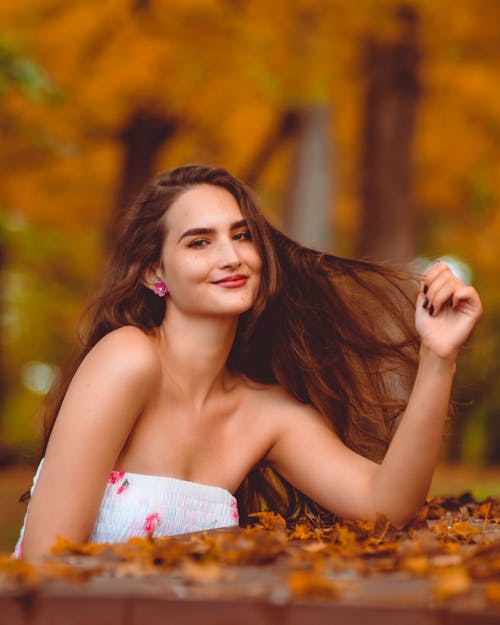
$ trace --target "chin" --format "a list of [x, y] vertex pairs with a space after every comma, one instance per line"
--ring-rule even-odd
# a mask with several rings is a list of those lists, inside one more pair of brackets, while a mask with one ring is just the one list
[[243, 305], [236, 307], [226, 307], [223, 309], [219, 309], [218, 313], [223, 316], [229, 315], [230, 316], [238, 316], [250, 310], [253, 304], [249, 303], [248, 305], [243, 306]]
[[213, 311], [215, 314], [219, 314], [223, 316], [229, 315], [233, 316], [237, 316], [242, 314], [246, 312], [252, 308], [254, 301], [253, 297], [247, 300], [231, 303], [226, 302], [222, 305], [214, 306]]

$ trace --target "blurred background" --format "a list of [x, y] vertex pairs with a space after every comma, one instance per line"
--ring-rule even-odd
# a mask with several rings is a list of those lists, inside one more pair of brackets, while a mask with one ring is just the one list
[[415, 0], [409, 4], [389, 0], [26, 0], [2, 0], [0, 14], [0, 548], [11, 549], [24, 508], [16, 501], [30, 483], [40, 437], [36, 413], [57, 371], [75, 343], [79, 318], [95, 287], [117, 215], [150, 176], [165, 168], [192, 162], [223, 166], [253, 185], [267, 218], [299, 241], [344, 256], [385, 260], [421, 269], [435, 258], [447, 258], [461, 275], [481, 291], [485, 315], [460, 363], [454, 396], [461, 404], [444, 445], [441, 489], [460, 489], [472, 483], [484, 495], [500, 492], [500, 312], [498, 256], [500, 240], [500, 4], [491, 0]]

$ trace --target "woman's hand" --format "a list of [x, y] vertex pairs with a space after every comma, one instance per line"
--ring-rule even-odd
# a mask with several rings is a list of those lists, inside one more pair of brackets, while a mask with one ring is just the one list
[[420, 287], [416, 308], [416, 328], [421, 338], [422, 345], [439, 357], [446, 360], [455, 360], [459, 349], [466, 340], [482, 314], [482, 306], [479, 296], [474, 288], [466, 285], [452, 273], [450, 269], [445, 263], [438, 261], [426, 272]]

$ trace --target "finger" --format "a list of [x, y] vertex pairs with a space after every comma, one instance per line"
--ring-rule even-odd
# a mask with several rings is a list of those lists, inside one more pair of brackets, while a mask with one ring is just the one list
[[482, 304], [478, 294], [474, 287], [465, 285], [463, 285], [455, 290], [453, 294], [453, 310], [461, 310], [478, 320], [483, 311]]
[[426, 296], [428, 300], [428, 308], [431, 315], [432, 315], [434, 311], [438, 312], [446, 302], [452, 303], [453, 291], [463, 286], [463, 283], [449, 270], [443, 270], [436, 276], [430, 284], [427, 291]]
[[460, 286], [460, 282], [458, 285], [456, 279], [451, 279], [449, 280], [445, 280], [438, 286], [433, 285], [434, 289], [428, 308], [429, 313], [431, 316], [439, 314], [443, 309], [454, 305], [454, 296], [457, 286]]
[[422, 293], [427, 296], [430, 287], [435, 280], [442, 274], [447, 272], [451, 272], [448, 266], [444, 263], [440, 262], [435, 262], [428, 270], [423, 277]]
[[437, 276], [444, 271], [450, 270], [447, 264], [443, 262], [438, 260], [431, 265], [424, 275], [424, 283], [428, 286], [435, 278]]
[[461, 285], [462, 285], [461, 281], [452, 273], [446, 265], [440, 269], [439, 273], [435, 273], [433, 278], [426, 283], [425, 288], [421, 291], [426, 295], [422, 306], [429, 310], [436, 311], [442, 307], [443, 303], [451, 297], [453, 289]]

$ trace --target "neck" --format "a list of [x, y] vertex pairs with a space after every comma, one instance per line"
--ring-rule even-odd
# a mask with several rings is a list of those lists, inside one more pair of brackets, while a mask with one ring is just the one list
[[212, 394], [223, 391], [229, 381], [226, 369], [226, 364], [236, 333], [238, 317], [198, 317], [188, 316], [171, 306], [167, 311], [165, 318], [160, 328], [160, 342], [165, 359], [165, 367], [171, 387], [171, 391], [181, 400], [188, 399], [196, 409], [201, 409]]

